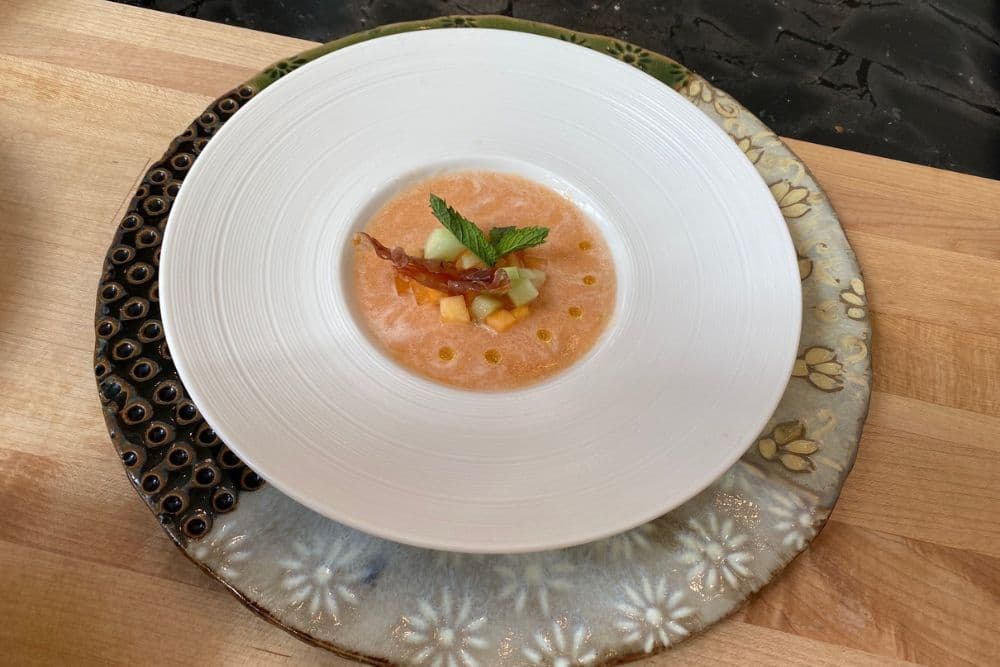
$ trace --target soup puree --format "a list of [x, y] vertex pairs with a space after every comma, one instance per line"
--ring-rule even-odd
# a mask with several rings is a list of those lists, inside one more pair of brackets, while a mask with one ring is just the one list
[[399, 364], [424, 377], [461, 388], [484, 391], [517, 389], [537, 382], [571, 366], [593, 346], [610, 320], [615, 303], [615, 272], [609, 249], [593, 224], [570, 201], [548, 188], [515, 175], [480, 171], [444, 174], [421, 182], [398, 193], [376, 213], [364, 230], [389, 247], [401, 246], [410, 254], [420, 254], [429, 233], [440, 226], [429, 207], [429, 196], [432, 192], [486, 232], [493, 226], [544, 226], [550, 229], [547, 242], [521, 254], [548, 274], [539, 296], [529, 304], [530, 315], [501, 334], [482, 324], [442, 323], [437, 304], [416, 305], [413, 293], [397, 294], [394, 269], [390, 262], [378, 258], [366, 242], [356, 246], [354, 291], [359, 314], [372, 338]]

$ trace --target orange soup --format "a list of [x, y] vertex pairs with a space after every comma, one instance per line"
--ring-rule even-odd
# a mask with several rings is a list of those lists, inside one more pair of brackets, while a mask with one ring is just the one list
[[[515, 175], [480, 171], [443, 174], [412, 186], [394, 196], [374, 216], [363, 230], [389, 247], [402, 247], [409, 255], [420, 255], [431, 231], [442, 227], [427, 204], [432, 192], [487, 233], [494, 227], [542, 226], [550, 229], [546, 242], [511, 256], [510, 262], [544, 272], [544, 282], [538, 289], [538, 296], [523, 308], [508, 310], [517, 316], [500, 325], [501, 332], [482, 322], [445, 322], [437, 299], [426, 299], [427, 289], [401, 281], [392, 263], [379, 258], [368, 243], [357, 243], [354, 286], [357, 309], [369, 333], [398, 363], [426, 378], [465, 389], [486, 391], [515, 389], [536, 383], [572, 365], [594, 345], [611, 318], [615, 301], [615, 274], [609, 248], [595, 227], [577, 207], [553, 190]], [[471, 304], [472, 294], [464, 298]]]

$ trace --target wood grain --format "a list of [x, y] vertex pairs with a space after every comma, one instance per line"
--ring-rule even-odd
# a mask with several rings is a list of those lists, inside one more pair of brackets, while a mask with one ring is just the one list
[[854, 153], [840, 149], [787, 139], [786, 143], [810, 166], [821, 165], [814, 171], [842, 219], [847, 232], [863, 231], [925, 247], [952, 251], [967, 255], [1000, 259], [1000, 193], [995, 181], [906, 163], [892, 162], [892, 169], [886, 169], [887, 159]]
[[[12, 664], [194, 664], [337, 665], [347, 661], [302, 643], [252, 614], [175, 550], [134, 494], [108, 444], [91, 372], [93, 298], [103, 255], [126, 200], [141, 172], [208, 101], [271, 62], [308, 47], [309, 43], [93, 0], [0, 0], [0, 347], [0, 587], [0, 662]], [[1000, 325], [1000, 183], [789, 140], [810, 167], [836, 207], [864, 267], [872, 309], [876, 390], [859, 457], [830, 523], [813, 545], [737, 616], [648, 663], [815, 665], [915, 663], [931, 665], [994, 664], [1000, 649]]]
[[[875, 334], [872, 347], [874, 366], [874, 386], [877, 390], [992, 416], [1000, 416], [1000, 338], [958, 329], [933, 321], [930, 313], [924, 320], [886, 315], [874, 308], [872, 317]], [[923, 267], [913, 266], [911, 271], [920, 271]]]
[[[890, 655], [926, 665], [965, 664], [990, 664], [1000, 647], [995, 624], [1000, 617], [1000, 563], [997, 559], [872, 531], [841, 525], [834, 520], [805, 552], [767, 590], [766, 594], [751, 602], [744, 617], [749, 622], [877, 654]], [[918, 635], [910, 632], [917, 624], [923, 629]]]
[[[975, 413], [957, 410], [875, 391], [857, 463], [832, 516], [835, 521], [1000, 558], [1000, 526], [994, 517], [1000, 509], [1000, 487], [995, 483], [1000, 476], [1000, 419]], [[957, 493], [956, 480], [961, 480], [961, 493]]]

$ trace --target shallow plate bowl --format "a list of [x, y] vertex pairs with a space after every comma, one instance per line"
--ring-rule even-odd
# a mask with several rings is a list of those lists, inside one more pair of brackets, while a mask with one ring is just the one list
[[[402, 543], [465, 552], [523, 552], [578, 544], [628, 529], [678, 506], [723, 473], [757, 437], [783, 394], [794, 361], [802, 313], [796, 257], [783, 219], [765, 184], [731, 139], [681, 96], [632, 66], [578, 46], [528, 34], [481, 29], [410, 32], [357, 44], [318, 59], [269, 86], [221, 129], [197, 160], [174, 203], [162, 248], [160, 294], [167, 342], [185, 387], [222, 440], [267, 480], [298, 501], [335, 520]], [[456, 390], [416, 377], [389, 360], [365, 335], [351, 301], [352, 236], [387, 197], [416, 178], [465, 167], [514, 172], [553, 187], [585, 209], [609, 242], [619, 285], [613, 322], [591, 353], [569, 370], [542, 384], [518, 391], [493, 393]]]

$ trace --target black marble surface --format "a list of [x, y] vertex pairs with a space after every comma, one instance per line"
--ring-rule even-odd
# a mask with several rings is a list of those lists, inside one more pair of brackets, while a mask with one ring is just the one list
[[120, 0], [130, 4], [322, 42], [383, 23], [459, 13], [496, 13], [559, 24], [576, 30], [613, 35], [674, 57], [734, 96], [779, 134], [825, 144], [1000, 179], [1000, 0], [593, 0], [572, 2], [551, 0]]

